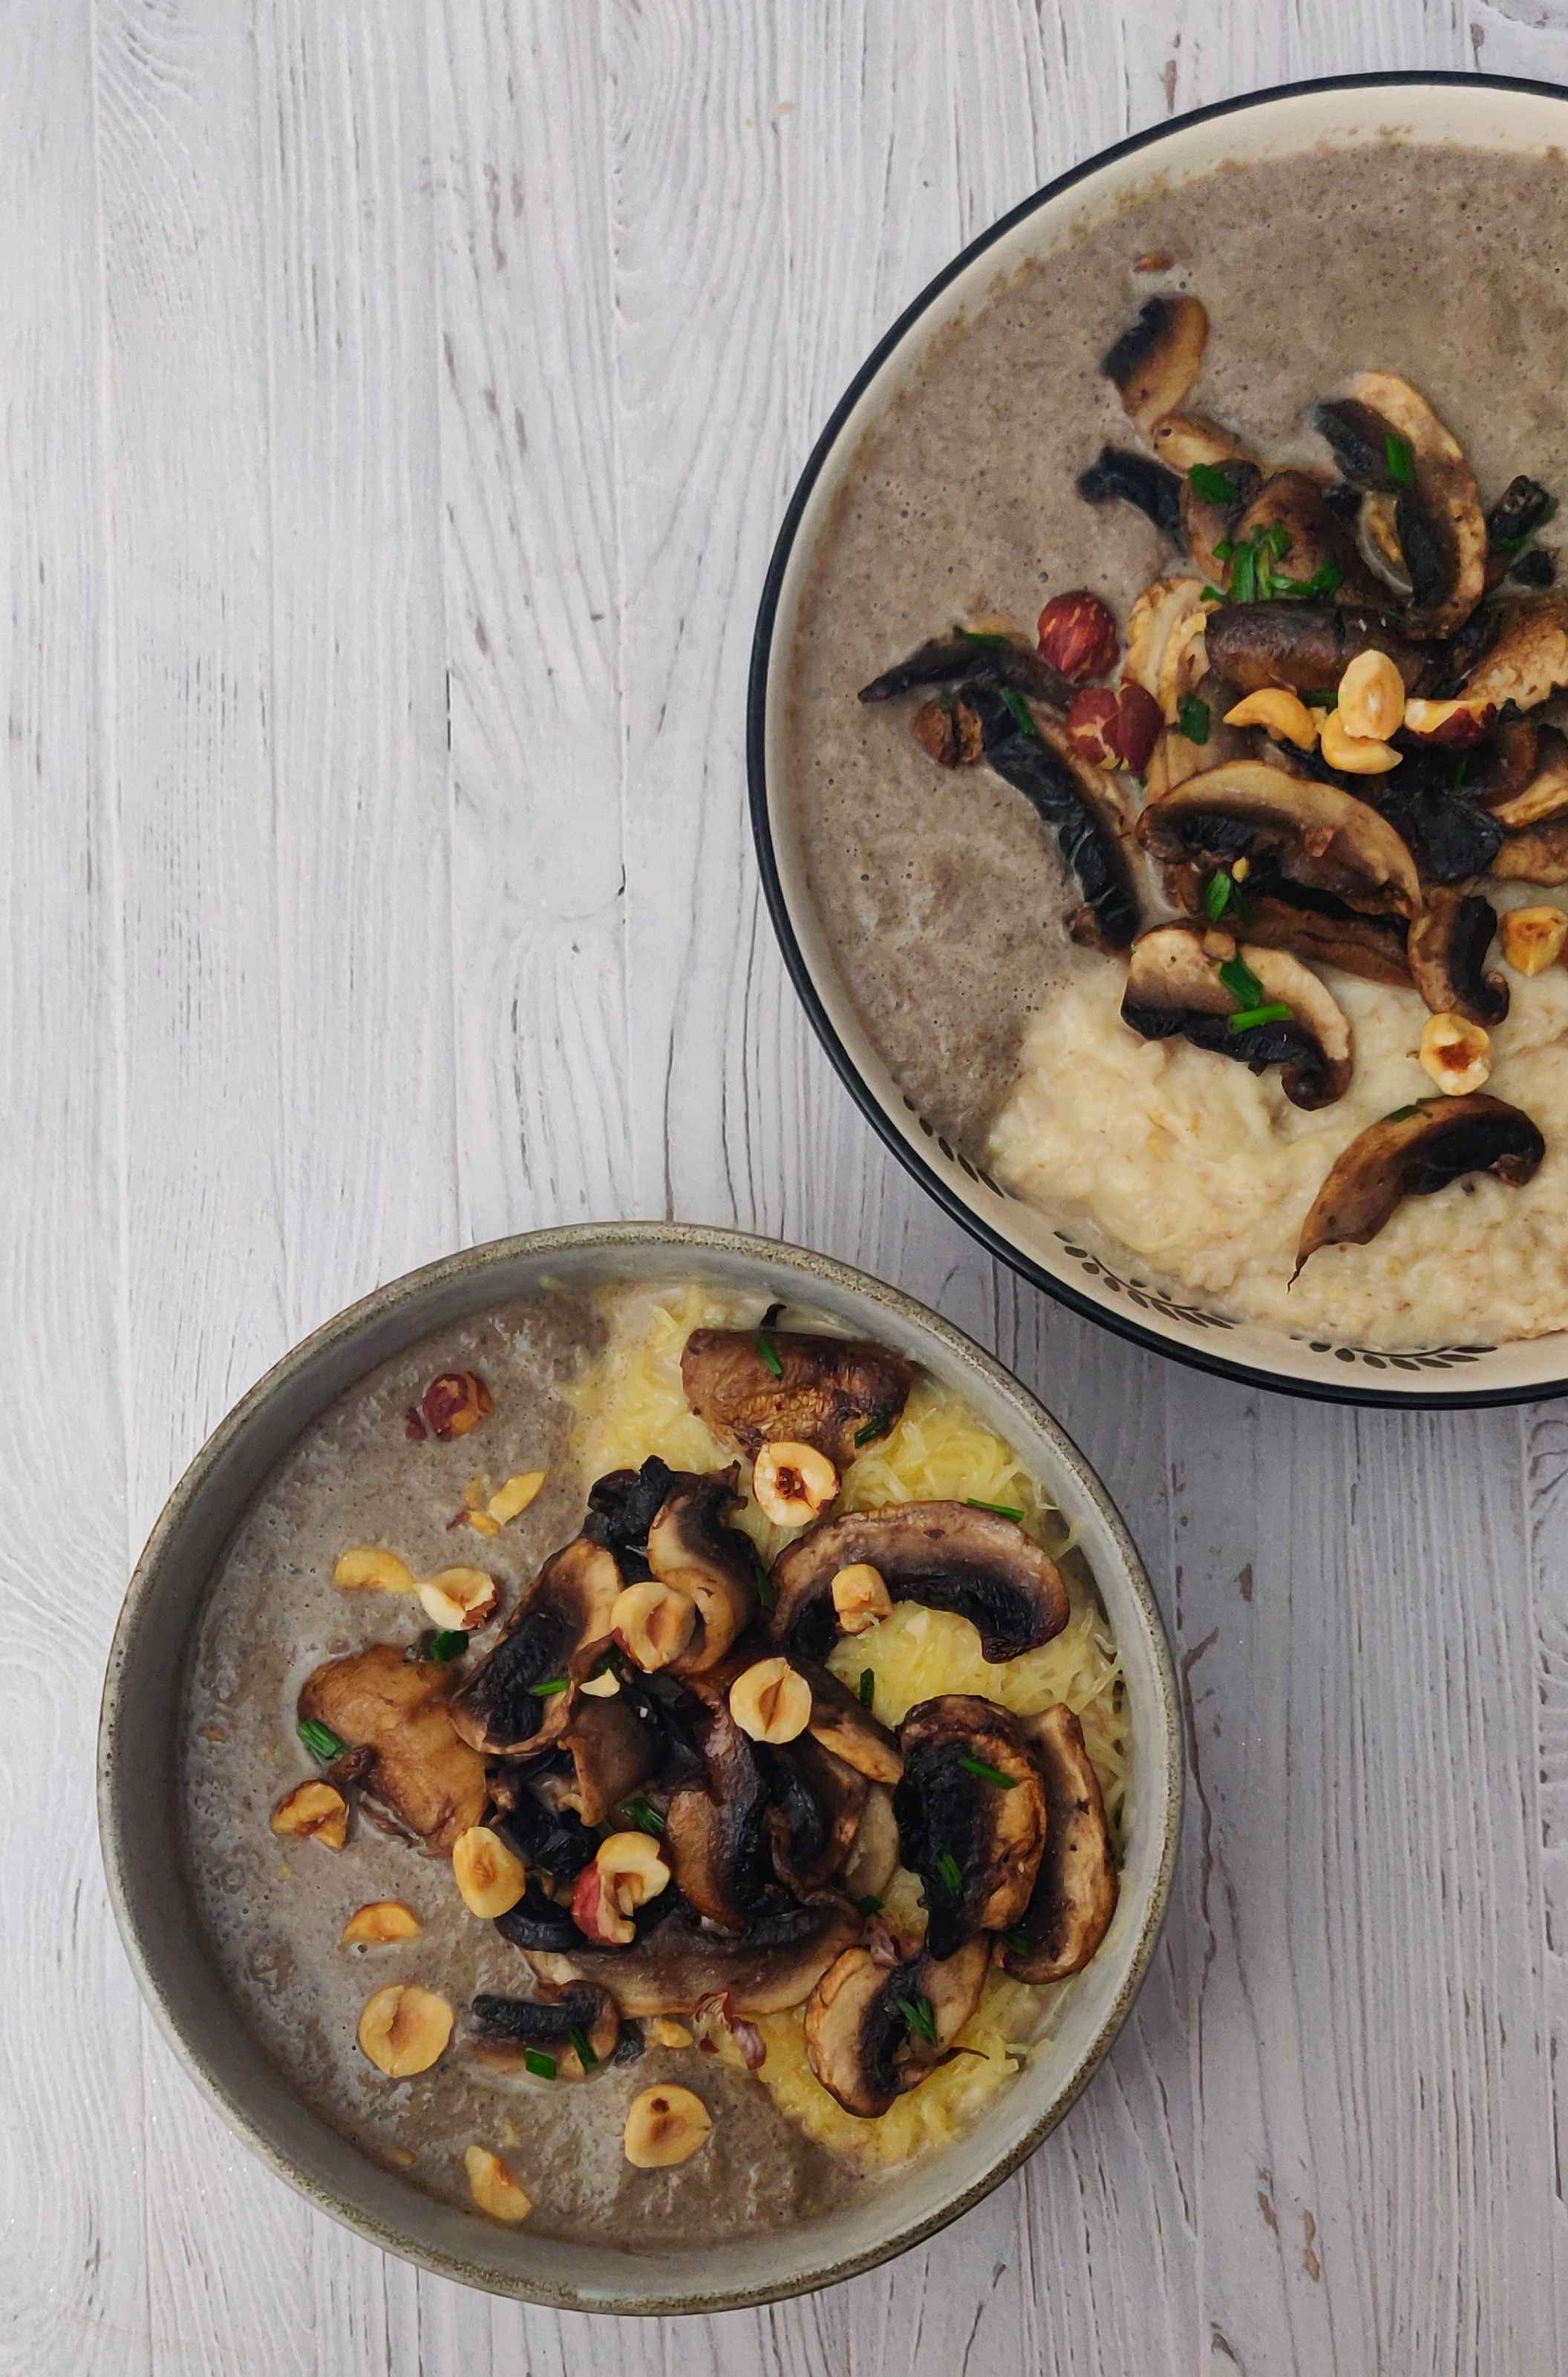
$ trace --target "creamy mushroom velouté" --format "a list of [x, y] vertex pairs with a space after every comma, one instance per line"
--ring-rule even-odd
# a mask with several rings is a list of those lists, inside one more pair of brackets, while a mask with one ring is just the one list
[[1053, 2028], [1064, 1989], [1098, 1951], [1114, 1914], [1130, 1740], [1118, 1652], [1084, 1558], [1036, 1478], [963, 1400], [893, 1351], [810, 1312], [672, 1284], [576, 1296], [552, 1290], [429, 1340], [357, 1385], [303, 1438], [256, 1496], [221, 1561], [194, 1652], [184, 1706], [184, 1857], [212, 1949], [249, 2030], [314, 2107], [377, 2161], [493, 2219], [639, 2252], [787, 2225], [967, 2129]]
[[1557, 359], [1568, 325], [1568, 164], [1389, 140], [1223, 170], [1145, 197], [1005, 281], [943, 335], [861, 448], [812, 559], [787, 680], [788, 781], [816, 908], [861, 1021], [918, 1110], [1018, 1194], [1108, 1254], [1237, 1317], [1389, 1346], [1521, 1339], [1568, 1326], [1568, 594], [1559, 589], [1552, 522], [1568, 477], [1568, 420]]

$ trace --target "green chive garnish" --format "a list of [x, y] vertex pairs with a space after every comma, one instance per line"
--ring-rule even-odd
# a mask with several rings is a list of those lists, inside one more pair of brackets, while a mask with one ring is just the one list
[[766, 1612], [772, 1610], [775, 1597], [769, 1575], [762, 1558], [754, 1546], [753, 1549], [754, 1566], [754, 1582], [760, 1607]]
[[586, 2033], [579, 2026], [571, 2026], [567, 2035], [570, 2045], [575, 2051], [585, 2072], [595, 2067], [599, 2060], [590, 2048]]
[[527, 1689], [533, 1697], [549, 1698], [564, 1692], [569, 1688], [569, 1678], [565, 1677], [553, 1677], [530, 1684]]
[[1209, 704], [1194, 695], [1187, 695], [1181, 700], [1179, 715], [1180, 731], [1185, 738], [1198, 745], [1206, 744], [1210, 735], [1211, 714]]
[[1230, 904], [1235, 892], [1235, 885], [1228, 871], [1220, 871], [1211, 877], [1206, 888], [1204, 900], [1205, 911], [1210, 921], [1217, 922], [1222, 917]]
[[435, 1664], [446, 1664], [465, 1654], [469, 1644], [469, 1637], [466, 1631], [459, 1630], [439, 1630], [431, 1634], [428, 1657]]
[[1015, 687], [1001, 687], [1003, 700], [1021, 731], [1034, 739], [1039, 739], [1039, 730], [1027, 699]]
[[1231, 600], [1240, 603], [1251, 603], [1257, 597], [1257, 570], [1255, 551], [1249, 541], [1238, 546], [1232, 560], [1230, 593]]
[[1239, 956], [1223, 962], [1217, 969], [1219, 981], [1236, 1001], [1239, 1009], [1255, 1008], [1265, 1003], [1262, 985], [1247, 965]]
[[874, 1673], [873, 1669], [867, 1668], [860, 1672], [858, 1689], [858, 1696], [861, 1706], [869, 1712], [873, 1708], [874, 1693]]
[[1008, 1775], [986, 1762], [967, 1754], [961, 1754], [957, 1762], [966, 1772], [1001, 1789], [1012, 1789], [1018, 1779]]
[[1383, 1118], [1387, 1123], [1408, 1118], [1420, 1111], [1422, 1102], [1419, 1101], [1403, 1105], [1393, 1110]]
[[1288, 531], [1281, 522], [1274, 522], [1261, 532], [1260, 543], [1277, 558], [1284, 558], [1289, 554], [1292, 541]]
[[524, 2051], [524, 2061], [526, 2070], [536, 2077], [552, 2080], [556, 2076], [556, 2060], [544, 2052], [527, 2048]]
[[966, 1498], [966, 1507], [984, 1511], [1021, 1523], [1025, 1512], [1021, 1508], [995, 1504], [974, 1498]]
[[1290, 1020], [1292, 1009], [1284, 1002], [1275, 1002], [1238, 1010], [1229, 1017], [1229, 1028], [1232, 1033], [1239, 1033], [1255, 1027]]
[[980, 646], [997, 649], [1007, 649], [1010, 639], [1002, 634], [986, 631], [972, 630], [960, 625], [956, 629], [956, 636], [962, 639]]
[[1390, 431], [1384, 436], [1384, 453], [1387, 474], [1396, 484], [1409, 486], [1415, 484], [1413, 448], [1409, 440], [1399, 434]]
[[[1200, 599], [1222, 603], [1230, 599], [1224, 591], [1211, 584], [1206, 583], [1202, 587]], [[1228, 555], [1220, 555], [1221, 558], [1228, 558]]]
[[870, 1917], [879, 1912], [884, 1903], [880, 1896], [867, 1895], [855, 1900], [856, 1910], [863, 1917]]
[[1213, 548], [1216, 558], [1222, 562], [1229, 561], [1232, 556], [1236, 548], [1233, 540], [1227, 538], [1218, 543]]
[[905, 2018], [907, 2028], [910, 2033], [917, 2033], [931, 2045], [936, 2045], [938, 2037], [933, 2013], [929, 2001], [923, 1996], [908, 1997], [899, 1996], [895, 2002]]
[[312, 1755], [323, 1763], [331, 1762], [346, 1754], [349, 1747], [333, 1730], [318, 1720], [308, 1718], [299, 1721], [297, 1727], [299, 1738]]
[[961, 1871], [953, 1854], [942, 1850], [934, 1859], [934, 1869], [938, 1878], [952, 1895], [956, 1897], [961, 1894], [963, 1883]]
[[1189, 481], [1195, 493], [1206, 500], [1218, 503], [1233, 503], [1239, 498], [1240, 490], [1228, 472], [1220, 467], [1200, 463], [1189, 469]]
[[765, 1364], [775, 1378], [781, 1378], [783, 1371], [782, 1362], [769, 1336], [765, 1332], [759, 1332], [756, 1342], [758, 1351]]
[[664, 1817], [644, 1796], [638, 1795], [623, 1801], [619, 1811], [633, 1827], [656, 1837], [661, 1834], [664, 1828]]
[[856, 1448], [861, 1448], [885, 1437], [887, 1432], [886, 1422], [877, 1418], [873, 1418], [858, 1430], [853, 1440]]
[[1460, 753], [1454, 763], [1452, 770], [1452, 782], [1456, 789], [1462, 787], [1467, 781], [1469, 766], [1469, 757], [1467, 753]]
[[1035, 1944], [1023, 1934], [1016, 1932], [1003, 1936], [1003, 1943], [1010, 1952], [1022, 1954], [1030, 1953]]

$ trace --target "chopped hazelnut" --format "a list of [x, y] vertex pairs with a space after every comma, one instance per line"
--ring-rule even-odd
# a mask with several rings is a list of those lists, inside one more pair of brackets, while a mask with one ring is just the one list
[[628, 1918], [637, 1908], [661, 1893], [671, 1881], [671, 1869], [660, 1857], [659, 1843], [646, 1832], [629, 1830], [610, 1834], [596, 1850], [595, 1862], [603, 1893], [607, 1893], [617, 1914]]
[[483, 1380], [474, 1371], [440, 1374], [426, 1387], [418, 1408], [432, 1435], [444, 1441], [465, 1436], [492, 1410], [492, 1396]]
[[419, 1599], [434, 1624], [448, 1630], [472, 1630], [483, 1625], [493, 1613], [499, 1596], [496, 1583], [485, 1572], [470, 1567], [453, 1567], [418, 1583]]
[[976, 763], [983, 755], [983, 736], [980, 719], [970, 704], [950, 698], [929, 700], [915, 713], [911, 727], [916, 740], [939, 765], [949, 768]]
[[459, 1834], [453, 1847], [453, 1869], [459, 1893], [471, 1914], [490, 1921], [510, 1911], [521, 1900], [527, 1886], [527, 1866], [498, 1833], [486, 1825], [472, 1826]]
[[339, 1946], [379, 1945], [422, 1937], [423, 1927], [416, 1915], [403, 1901], [379, 1900], [363, 1904], [351, 1914], [339, 1935]]
[[712, 2120], [702, 2101], [693, 2092], [683, 2087], [665, 2085], [642, 2090], [628, 2108], [624, 2134], [624, 2149], [627, 2161], [640, 2168], [666, 2168], [684, 2162], [705, 2144], [712, 2129]]
[[493, 2219], [514, 2225], [527, 2219], [533, 2208], [531, 2201], [505, 2160], [491, 2151], [472, 2144], [466, 2149], [465, 2162], [471, 2196], [477, 2206]]
[[663, 1667], [681, 1655], [691, 1641], [697, 1623], [697, 1607], [691, 1597], [670, 1585], [646, 1581], [623, 1589], [611, 1607], [611, 1630], [637, 1666], [649, 1673]]
[[833, 1500], [838, 1490], [838, 1473], [833, 1463], [815, 1447], [800, 1442], [783, 1441], [764, 1446], [756, 1457], [753, 1475], [753, 1491], [759, 1506], [773, 1523], [782, 1526], [802, 1526], [813, 1520]]
[[545, 1480], [545, 1472], [516, 1473], [490, 1498], [486, 1508], [488, 1516], [498, 1524], [504, 1525], [528, 1509], [541, 1489]]
[[349, 1810], [345, 1796], [331, 1784], [315, 1778], [296, 1786], [272, 1811], [269, 1827], [276, 1835], [315, 1838], [333, 1852], [342, 1849], [346, 1839]]
[[621, 1690], [620, 1678], [612, 1667], [604, 1667], [598, 1674], [586, 1678], [578, 1687], [585, 1695], [596, 1698], [608, 1698], [616, 1696]]
[[1387, 654], [1375, 649], [1360, 652], [1348, 664], [1338, 685], [1336, 713], [1347, 734], [1360, 739], [1385, 742], [1399, 728], [1405, 715], [1406, 691], [1400, 670]]
[[1488, 701], [1469, 700], [1462, 698], [1445, 700], [1418, 699], [1407, 701], [1402, 721], [1407, 731], [1418, 738], [1449, 748], [1472, 748], [1491, 732], [1496, 721], [1497, 704]]
[[669, 2049], [680, 2049], [690, 2048], [694, 2043], [694, 2033], [683, 2025], [667, 2016], [659, 2015], [652, 2018], [646, 2024], [646, 2035], [650, 2044]]
[[358, 2027], [358, 2042], [364, 2055], [389, 2078], [399, 2079], [424, 2072], [437, 2061], [449, 2044], [454, 2020], [452, 2008], [444, 1999], [415, 1985], [391, 1984], [374, 1992], [362, 2009]]
[[1519, 973], [1533, 977], [1558, 961], [1568, 935], [1568, 914], [1554, 905], [1516, 908], [1503, 913], [1499, 925], [1504, 958]]
[[1387, 772], [1401, 764], [1401, 753], [1382, 741], [1348, 733], [1336, 709], [1324, 715], [1319, 731], [1319, 746], [1323, 758], [1333, 768], [1346, 774], [1369, 775]]
[[1419, 1054], [1422, 1068], [1440, 1089], [1451, 1095], [1467, 1094], [1482, 1087], [1490, 1076], [1490, 1034], [1481, 1027], [1455, 1013], [1448, 1012], [1431, 1015], [1422, 1033]]
[[409, 1567], [394, 1553], [382, 1547], [358, 1546], [346, 1549], [336, 1561], [332, 1583], [340, 1589], [374, 1589], [399, 1594], [413, 1594], [417, 1583]]
[[616, 1904], [615, 1894], [596, 1861], [581, 1870], [573, 1888], [570, 1909], [572, 1919], [587, 1939], [600, 1945], [629, 1946], [635, 1937], [635, 1927], [629, 1914], [624, 1913]]
[[1318, 739], [1318, 723], [1312, 710], [1294, 692], [1280, 687], [1265, 687], [1249, 694], [1225, 713], [1225, 723], [1239, 727], [1262, 726], [1275, 741], [1289, 741], [1302, 750], [1311, 749]]
[[809, 1682], [781, 1655], [756, 1661], [741, 1674], [730, 1687], [729, 1708], [735, 1724], [753, 1739], [775, 1745], [793, 1740], [807, 1729], [812, 1711], [812, 1691]]
[[871, 1563], [858, 1562], [838, 1571], [832, 1580], [831, 1593], [842, 1633], [855, 1635], [868, 1630], [891, 1614], [893, 1603], [881, 1573]]

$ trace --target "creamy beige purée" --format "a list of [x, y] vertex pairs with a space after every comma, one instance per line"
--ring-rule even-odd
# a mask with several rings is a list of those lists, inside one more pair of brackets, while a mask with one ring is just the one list
[[[351, 1542], [388, 1543], [422, 1575], [459, 1560], [481, 1564], [501, 1580], [506, 1609], [550, 1550], [577, 1532], [588, 1482], [565, 1453], [571, 1417], [557, 1391], [603, 1333], [598, 1314], [576, 1299], [549, 1295], [431, 1338], [351, 1390], [284, 1460], [251, 1507], [226, 1554], [198, 1634], [186, 1696], [186, 1857], [203, 1922], [242, 2018], [292, 2088], [375, 2159], [442, 2198], [468, 2204], [463, 2148], [474, 2142], [508, 2156], [535, 2202], [528, 2234], [600, 2240], [647, 2252], [788, 2223], [830, 2203], [849, 2182], [839, 2162], [804, 2138], [753, 2080], [707, 2056], [653, 2049], [582, 2084], [546, 2084], [489, 2072], [461, 2049], [465, 2007], [478, 1990], [530, 1995], [532, 1978], [522, 1954], [463, 1908], [448, 1864], [382, 1834], [356, 1810], [343, 1853], [270, 1834], [267, 1817], [283, 1792], [311, 1770], [294, 1738], [296, 1693], [314, 1666], [374, 1640], [413, 1639], [427, 1621], [415, 1602], [373, 1593], [341, 1595], [329, 1583], [336, 1554]], [[453, 2046], [428, 2072], [389, 2082], [357, 2049], [357, 2017], [373, 1989], [400, 1979], [435, 1989], [458, 2010]], [[631, 2097], [660, 2079], [697, 2087], [715, 2120], [703, 2153], [678, 2169], [633, 2170], [621, 2139]], [[449, 1443], [410, 1444], [401, 1416], [434, 1374], [470, 1367], [488, 1380], [495, 1410], [478, 1432]], [[549, 1474], [537, 1502], [494, 1539], [445, 1531], [476, 1470], [502, 1478], [540, 1466]], [[426, 1926], [421, 1940], [369, 1949], [339, 1949], [338, 1933], [355, 1906], [378, 1897], [404, 1898]]]
[[[1366, 1122], [1431, 1090], [1414, 1056], [1426, 1012], [1417, 997], [1325, 972], [1358, 1035], [1356, 1079], [1344, 1101], [1313, 1116], [1289, 1106], [1277, 1081], [1179, 1043], [1143, 1044], [1119, 1022], [1122, 967], [1071, 948], [1061, 920], [1077, 897], [1032, 810], [986, 770], [939, 770], [911, 739], [909, 704], [860, 707], [857, 687], [956, 615], [999, 610], [1029, 624], [1048, 594], [1082, 585], [1101, 593], [1123, 621], [1135, 592], [1171, 565], [1170, 549], [1130, 508], [1084, 505], [1073, 484], [1104, 442], [1136, 445], [1098, 359], [1150, 293], [1190, 287], [1212, 317], [1207, 357], [1192, 405], [1235, 424], [1269, 460], [1325, 460], [1305, 424], [1313, 402], [1368, 366], [1408, 376], [1464, 444], [1488, 501], [1522, 470], [1568, 496], [1568, 418], [1560, 373], [1568, 335], [1568, 167], [1396, 143], [1223, 171], [1140, 201], [1047, 264], [1024, 269], [940, 342], [921, 377], [864, 446], [825, 542], [790, 661], [787, 734], [811, 886], [846, 985], [865, 1027], [918, 1109], [1044, 1211], [1183, 1287], [1248, 1318], [1384, 1344], [1508, 1339], [1568, 1325], [1568, 972], [1509, 978], [1514, 1009], [1493, 1036], [1491, 1091], [1530, 1111], [1547, 1136], [1546, 1161], [1521, 1191], [1485, 1178], [1405, 1203], [1372, 1246], [1321, 1252], [1286, 1293], [1299, 1224], [1334, 1157]], [[1557, 894], [1500, 885], [1493, 904], [1537, 904]], [[1134, 259], [1164, 250], [1175, 262], [1163, 275], [1135, 274]]]

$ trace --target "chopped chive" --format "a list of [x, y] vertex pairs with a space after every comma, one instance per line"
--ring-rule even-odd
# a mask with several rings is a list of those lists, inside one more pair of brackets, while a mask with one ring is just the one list
[[1206, 744], [1210, 735], [1211, 714], [1209, 704], [1194, 695], [1187, 695], [1181, 700], [1179, 715], [1180, 731], [1185, 738], [1198, 745]]
[[1326, 690], [1321, 689], [1304, 690], [1300, 697], [1308, 707], [1331, 709], [1336, 705], [1338, 698], [1337, 688]]
[[1420, 1112], [1422, 1102], [1417, 1101], [1398, 1107], [1389, 1112], [1382, 1120], [1391, 1122], [1408, 1118]]
[[1291, 548], [1291, 540], [1289, 532], [1282, 522], [1276, 521], [1261, 532], [1260, 543], [1277, 558], [1286, 558]]
[[1292, 1009], [1284, 1002], [1274, 1002], [1234, 1011], [1228, 1020], [1230, 1032], [1238, 1033], [1259, 1026], [1290, 1020]]
[[[1206, 582], [1201, 590], [1200, 599], [1222, 603], [1229, 599], [1222, 590]], [[1222, 555], [1221, 559], [1229, 557]]]
[[1384, 454], [1387, 475], [1396, 485], [1414, 486], [1415, 477], [1413, 448], [1409, 440], [1397, 433], [1390, 431], [1384, 436]]
[[524, 2051], [524, 2061], [526, 2070], [536, 2077], [552, 2080], [556, 2076], [556, 2062], [554, 2058], [539, 2050], [527, 2048]]
[[1228, 538], [1218, 543], [1213, 549], [1216, 558], [1223, 562], [1230, 560], [1236, 549], [1234, 541]]
[[1027, 699], [1015, 687], [1001, 687], [1003, 700], [1021, 731], [1034, 739], [1039, 739], [1039, 730]]
[[956, 636], [962, 639], [980, 646], [997, 649], [1008, 649], [1011, 639], [999, 633], [974, 630], [959, 625], [956, 629]]
[[753, 1546], [754, 1568], [754, 1582], [759, 1604], [764, 1612], [769, 1612], [773, 1608], [775, 1597], [770, 1577], [760, 1554]]
[[591, 2049], [587, 2036], [580, 2026], [574, 2025], [568, 2031], [568, 2039], [585, 2072], [595, 2067], [599, 2060]]
[[1188, 474], [1190, 483], [1195, 493], [1206, 500], [1218, 503], [1232, 503], [1238, 499], [1241, 491], [1227, 471], [1216, 465], [1199, 463], [1191, 468]]
[[1251, 543], [1245, 542], [1237, 547], [1232, 562], [1230, 592], [1232, 601], [1241, 603], [1250, 603], [1257, 598], [1257, 568], [1256, 555]]
[[874, 1694], [874, 1671], [869, 1667], [861, 1671], [858, 1686], [858, 1696], [861, 1706], [869, 1712], [873, 1708]]
[[956, 1898], [961, 1894], [963, 1885], [962, 1873], [953, 1854], [945, 1850], [938, 1853], [934, 1860], [934, 1872], [950, 1893]]
[[858, 1912], [863, 1917], [870, 1917], [881, 1911], [884, 1902], [879, 1896], [868, 1895], [855, 1899], [854, 1903]]
[[346, 1754], [349, 1747], [333, 1730], [318, 1720], [308, 1718], [300, 1721], [297, 1726], [298, 1737], [312, 1755], [324, 1763], [330, 1762]]
[[766, 1332], [760, 1332], [756, 1341], [758, 1351], [765, 1364], [775, 1378], [781, 1378], [783, 1374], [783, 1364], [770, 1338]]
[[1456, 789], [1462, 787], [1467, 780], [1470, 764], [1468, 753], [1461, 753], [1456, 757], [1452, 769], [1452, 782]]
[[634, 1828], [656, 1837], [663, 1833], [665, 1818], [644, 1795], [636, 1795], [621, 1803], [619, 1811]]
[[966, 1498], [966, 1507], [984, 1511], [1021, 1523], [1025, 1512], [1021, 1508], [995, 1504], [974, 1498]]
[[957, 1762], [966, 1772], [1000, 1788], [1009, 1790], [1015, 1786], [1018, 1778], [1010, 1776], [988, 1762], [968, 1754], [961, 1754]]
[[879, 1418], [873, 1418], [858, 1430], [853, 1440], [856, 1448], [861, 1448], [885, 1437], [888, 1433], [886, 1422]]
[[529, 1685], [527, 1689], [531, 1695], [541, 1699], [552, 1697], [565, 1691], [569, 1687], [569, 1678], [562, 1676], [546, 1678]]
[[899, 1996], [896, 2001], [897, 2006], [904, 2015], [908, 2032], [916, 2033], [932, 2046], [939, 2042], [933, 2013], [929, 2001], [923, 1996]]
[[1003, 1945], [1011, 1952], [1021, 1954], [1030, 1953], [1036, 1944], [1020, 1932], [1003, 1935]]
[[1259, 1006], [1265, 1003], [1262, 985], [1242, 959], [1236, 957], [1220, 963], [1217, 970], [1219, 981], [1236, 1001], [1238, 1009], [1243, 1009]]
[[432, 1634], [429, 1641], [429, 1657], [434, 1664], [446, 1664], [465, 1654], [469, 1645], [469, 1635], [462, 1630], [438, 1630]]
[[1224, 915], [1235, 894], [1235, 886], [1229, 872], [1222, 870], [1211, 876], [1206, 889], [1204, 898], [1205, 912], [1211, 922], [1218, 922]]

